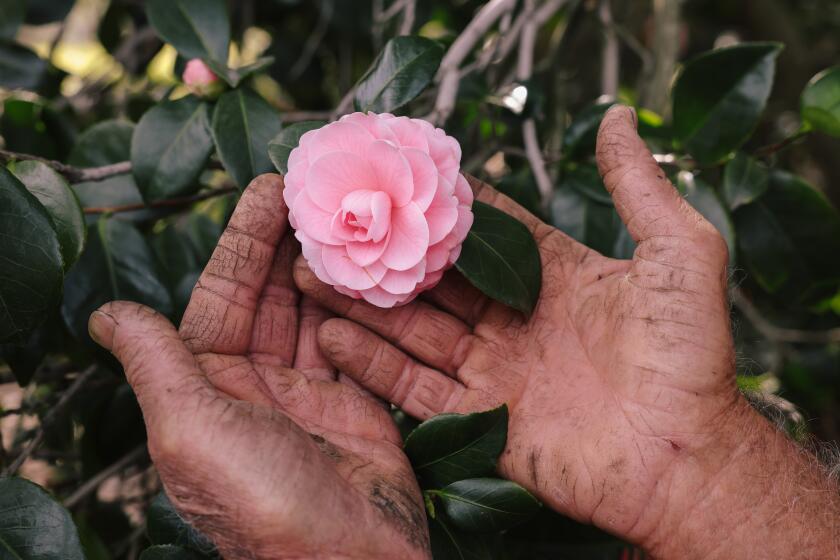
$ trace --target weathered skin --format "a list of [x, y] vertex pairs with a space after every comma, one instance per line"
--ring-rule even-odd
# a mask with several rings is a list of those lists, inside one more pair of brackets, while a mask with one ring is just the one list
[[191, 297], [179, 334], [165, 318], [138, 304], [115, 301], [92, 315], [90, 326], [94, 338], [119, 358], [142, 406], [148, 429], [150, 452], [174, 506], [217, 544], [227, 558], [428, 558], [428, 539], [422, 500], [395, 426], [386, 408], [348, 381], [337, 383], [335, 370], [319, 355], [315, 332], [327, 314], [298, 295], [290, 275], [297, 248], [287, 228], [281, 177], [267, 174], [252, 181]]
[[[507, 403], [511, 411], [508, 444], [500, 463], [500, 473], [527, 487], [551, 507], [578, 520], [590, 522], [641, 545], [659, 556], [674, 558], [741, 557], [735, 550], [756, 551], [769, 542], [766, 517], [748, 526], [741, 517], [761, 510], [760, 500], [775, 490], [755, 485], [786, 469], [807, 472], [796, 450], [751, 409], [737, 391], [726, 289], [727, 248], [717, 230], [679, 196], [635, 132], [635, 114], [616, 106], [603, 119], [597, 146], [598, 166], [619, 213], [639, 247], [630, 261], [605, 258], [535, 218], [509, 199], [476, 180], [470, 181], [478, 198], [517, 217], [530, 228], [539, 244], [544, 276], [539, 303], [530, 318], [487, 299], [452, 272], [424, 301], [386, 311], [349, 299], [320, 283], [299, 259], [294, 278], [303, 292], [346, 319], [330, 319], [321, 326], [318, 340], [330, 361], [364, 386], [421, 419], [446, 411], [478, 411]], [[828, 487], [812, 469], [809, 474], [825, 505]], [[768, 504], [764, 513], [779, 512], [775, 504]], [[808, 554], [800, 539], [793, 549]], [[774, 457], [769, 448], [785, 450]]]

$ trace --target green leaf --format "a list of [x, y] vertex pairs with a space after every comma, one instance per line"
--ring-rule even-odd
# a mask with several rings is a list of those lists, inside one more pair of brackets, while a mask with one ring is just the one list
[[474, 223], [463, 244], [461, 255], [455, 264], [459, 271], [475, 286], [490, 297], [525, 313], [530, 313], [536, 304], [541, 287], [541, 262], [537, 245], [529, 230], [519, 221], [507, 214], [489, 205], [476, 201], [473, 205]]
[[28, 48], [18, 44], [4, 41], [0, 41], [0, 87], [11, 89], [26, 89], [33, 90], [40, 84], [47, 66], [45, 61]]
[[765, 166], [753, 158], [739, 151], [732, 160], [728, 162], [724, 170], [723, 185], [723, 193], [730, 210], [734, 210], [740, 206], [750, 203], [759, 197], [766, 191], [768, 183], [768, 172]]
[[226, 83], [232, 88], [236, 88], [246, 79], [252, 75], [269, 67], [275, 61], [273, 56], [262, 57], [248, 65], [237, 68], [230, 68], [225, 64], [211, 60], [207, 60], [207, 64], [210, 69]]
[[197, 553], [205, 557], [218, 557], [215, 547], [211, 541], [185, 521], [175, 509], [165, 492], [160, 492], [153, 500], [147, 513], [147, 532], [149, 539], [153, 544], [160, 545], [166, 544], [179, 546]]
[[840, 259], [827, 257], [840, 254], [840, 215], [821, 193], [800, 178], [784, 171], [771, 172], [768, 190], [754, 202], [739, 207], [733, 215], [738, 237], [739, 261], [764, 290], [796, 303], [810, 303], [835, 292], [840, 276]]
[[[69, 157], [69, 164], [79, 167], [97, 167], [130, 160], [131, 139], [135, 128], [131, 122], [116, 120], [105, 120], [90, 127], [81, 134]], [[112, 176], [102, 181], [78, 183], [72, 186], [83, 207], [109, 207], [133, 204], [142, 204], [143, 200], [131, 172], [122, 175]], [[130, 220], [145, 220], [160, 214], [151, 210], [138, 210], [130, 212], [123, 212], [116, 215], [119, 219]], [[87, 217], [88, 223], [94, 223], [98, 218], [95, 214]]]
[[444, 50], [440, 44], [432, 40], [416, 36], [401, 36], [390, 39], [380, 54], [356, 86], [354, 101], [356, 109], [360, 111], [387, 112], [393, 111], [409, 102], [422, 92], [433, 79], [441, 62]]
[[439, 516], [429, 522], [430, 543], [434, 560], [493, 560], [499, 558], [501, 550], [499, 535], [480, 535], [463, 532], [458, 530]]
[[172, 44], [181, 55], [188, 59], [197, 58], [216, 61], [223, 64], [227, 62], [230, 37], [230, 25], [225, 0], [146, 0], [146, 12], [150, 23], [161, 38]]
[[281, 131], [281, 122], [279, 114], [265, 101], [250, 89], [240, 88], [221, 95], [214, 111], [212, 124], [213, 138], [220, 158], [225, 168], [240, 188], [244, 189], [252, 179], [261, 174], [272, 170], [272, 164], [268, 154], [268, 143]]
[[25, 12], [25, 0], [0, 0], [0, 39], [14, 39], [23, 20]]
[[207, 104], [191, 96], [174, 101], [164, 101], [146, 112], [134, 130], [131, 146], [131, 157], [133, 174], [146, 202], [154, 201], [194, 192], [198, 186], [197, 180], [211, 154], [213, 145], [209, 129]]
[[292, 124], [282, 129], [278, 135], [268, 144], [269, 156], [274, 165], [284, 176], [288, 171], [287, 166], [288, 158], [292, 150], [298, 146], [301, 136], [307, 132], [318, 129], [326, 124], [324, 121], [305, 121]]
[[775, 69], [775, 61], [782, 47], [776, 43], [746, 43], [735, 46], [716, 50], [705, 53], [686, 64], [679, 76], [673, 90], [673, 128], [675, 139], [691, 153], [700, 163], [716, 163], [738, 148], [748, 139], [758, 122], [764, 109], [772, 87]]
[[517, 484], [507, 480], [492, 478], [474, 478], [455, 482], [440, 490], [428, 491], [441, 500], [442, 507], [454, 527], [469, 532], [497, 532], [505, 530], [528, 519], [542, 506], [527, 490]]
[[716, 228], [726, 241], [730, 254], [730, 265], [734, 265], [734, 260], [736, 252], [735, 237], [735, 232], [730, 215], [711, 186], [689, 172], [681, 172], [678, 177], [678, 189], [684, 196], [687, 201]]
[[0, 117], [0, 133], [6, 142], [6, 150], [40, 156], [50, 159], [63, 160], [74, 140], [74, 133], [71, 123], [64, 117], [40, 102], [14, 98], [7, 98], [4, 103], [2, 117]]
[[23, 184], [6, 169], [0, 167], [0, 267], [0, 342], [9, 341], [23, 343], [42, 322], [59, 301], [63, 274], [63, 264], [60, 244], [48, 212]]
[[619, 234], [625, 229], [613, 206], [612, 201], [604, 186], [596, 167], [590, 164], [585, 164], [566, 170], [560, 184], [554, 192], [550, 202], [551, 221], [553, 225], [571, 237], [606, 256], [613, 256]]
[[89, 228], [87, 245], [80, 259], [67, 276], [65, 281], [62, 314], [65, 322], [71, 332], [79, 341], [90, 341], [87, 326], [89, 314], [108, 301], [119, 300], [135, 301], [153, 308], [166, 315], [171, 314], [172, 308], [170, 295], [158, 276], [155, 259], [142, 234], [129, 223], [125, 221], [104, 216]]
[[41, 203], [50, 215], [60, 243], [65, 272], [73, 265], [81, 254], [84, 247], [86, 232], [84, 216], [77, 197], [64, 178], [44, 163], [35, 161], [20, 161], [13, 165], [12, 172]]
[[483, 412], [464, 415], [456, 414], [441, 414], [424, 422], [411, 432], [405, 441], [405, 451], [423, 487], [439, 488], [462, 479], [493, 475], [498, 457], [506, 444], [508, 412], [506, 404], [498, 408]]
[[138, 560], [202, 560], [204, 557], [190, 550], [180, 546], [168, 545], [158, 545], [150, 547], [143, 551]]
[[605, 112], [615, 103], [597, 103], [590, 105], [577, 113], [563, 134], [563, 153], [568, 157], [577, 157], [594, 154], [597, 133]]
[[84, 560], [84, 556], [76, 528], [68, 511], [52, 498], [47, 492], [37, 485], [21, 478], [0, 478], [0, 558], [12, 560]]
[[833, 136], [840, 137], [840, 66], [836, 66], [820, 73], [813, 77], [806, 86], [802, 93], [801, 100], [801, 115], [804, 121], [814, 129]]

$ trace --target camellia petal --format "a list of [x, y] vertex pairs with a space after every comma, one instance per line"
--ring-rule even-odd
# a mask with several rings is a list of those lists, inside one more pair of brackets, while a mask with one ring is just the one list
[[331, 213], [339, 209], [343, 198], [356, 190], [369, 190], [375, 187], [378, 181], [377, 177], [368, 161], [359, 156], [346, 152], [331, 152], [317, 159], [312, 162], [306, 175], [306, 188], [312, 201], [323, 209]]
[[391, 307], [412, 301], [421, 291], [434, 287], [460, 254], [461, 246], [471, 226], [473, 194], [465, 178], [459, 171], [461, 153], [457, 141], [426, 121], [388, 114], [354, 113], [321, 128], [304, 134], [289, 158], [284, 199], [289, 209], [289, 219], [302, 246], [303, 256], [318, 278], [349, 297], [365, 300], [380, 307]]
[[397, 270], [406, 270], [417, 264], [424, 257], [429, 245], [429, 230], [425, 217], [416, 204], [412, 202], [400, 208], [393, 209], [389, 242], [381, 258], [382, 263], [388, 267]]
[[400, 150], [408, 162], [412, 173], [414, 187], [413, 200], [422, 211], [426, 211], [431, 203], [437, 190], [439, 175], [434, 162], [428, 154], [416, 149], [409, 148]]
[[374, 189], [387, 193], [395, 207], [402, 207], [412, 200], [414, 189], [411, 169], [408, 162], [399, 149], [386, 141], [378, 140], [369, 145], [366, 155], [367, 159], [373, 170], [375, 177]]

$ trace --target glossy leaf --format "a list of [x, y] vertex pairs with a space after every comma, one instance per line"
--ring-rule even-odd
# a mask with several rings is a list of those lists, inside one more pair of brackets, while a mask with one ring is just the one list
[[570, 169], [565, 172], [562, 180], [553, 194], [550, 203], [551, 220], [553, 225], [574, 239], [607, 256], [612, 256], [619, 233], [624, 227], [616, 212], [595, 166], [587, 164]]
[[24, 342], [28, 337], [44, 320], [60, 299], [63, 268], [60, 244], [49, 214], [37, 199], [26, 187], [5, 168], [0, 167], [0, 239], [4, 239], [0, 246], [0, 317], [0, 342]]
[[204, 557], [218, 557], [215, 547], [211, 541], [185, 521], [175, 509], [165, 492], [160, 492], [153, 500], [147, 513], [147, 534], [150, 541], [157, 545], [176, 545], [200, 554]]
[[164, 284], [159, 279], [154, 256], [139, 231], [128, 222], [104, 216], [89, 228], [87, 246], [78, 262], [66, 277], [62, 313], [65, 322], [71, 332], [78, 340], [90, 341], [87, 326], [89, 314], [108, 301], [119, 300], [135, 301], [153, 308], [166, 315], [172, 311], [171, 298]]
[[563, 136], [564, 155], [572, 158], [583, 155], [592, 155], [594, 152], [597, 133], [605, 112], [615, 103], [609, 102], [607, 103], [596, 103], [588, 106], [576, 114], [569, 125], [565, 130]]
[[250, 64], [237, 68], [230, 68], [225, 64], [211, 60], [207, 60], [207, 64], [210, 69], [226, 83], [233, 88], [237, 87], [250, 76], [267, 68], [274, 62], [274, 57], [262, 57]]
[[768, 172], [765, 166], [753, 158], [743, 153], [738, 153], [732, 160], [728, 162], [724, 170], [723, 185], [723, 193], [730, 210], [734, 210], [740, 206], [751, 202], [758, 198], [766, 191], [768, 183]]
[[179, 546], [167, 544], [168, 545], [158, 545], [150, 547], [143, 551], [138, 560], [203, 560], [204, 557], [186, 548]]
[[213, 60], [223, 64], [227, 62], [230, 39], [230, 25], [225, 0], [146, 0], [146, 12], [150, 23], [161, 38], [172, 44], [181, 55], [188, 59], [196, 58]]
[[[68, 159], [70, 164], [79, 167], [94, 167], [108, 165], [129, 160], [131, 141], [135, 126], [130, 122], [118, 120], [105, 120], [90, 127], [81, 134]], [[77, 183], [72, 186], [83, 207], [109, 207], [125, 205], [142, 204], [143, 200], [132, 173], [127, 173], [110, 177], [102, 181]], [[127, 212], [122, 212], [116, 215], [119, 219], [132, 220], [147, 219], [157, 214], [149, 209]], [[99, 218], [93, 214], [87, 217], [88, 224], [95, 222]]]
[[840, 65], [826, 70], [818, 74], [811, 79], [803, 91], [801, 98], [801, 112], [803, 120], [814, 129], [833, 136], [840, 137]]
[[0, 41], [0, 87], [11, 89], [35, 89], [40, 83], [46, 69], [46, 62], [31, 50], [21, 45], [5, 41]]
[[405, 441], [405, 451], [424, 488], [439, 488], [461, 479], [492, 475], [495, 470], [498, 457], [506, 444], [508, 413], [506, 404], [498, 408], [483, 412], [463, 415], [457, 414], [441, 414], [424, 422], [411, 432]]
[[673, 128], [675, 139], [691, 153], [700, 163], [716, 163], [738, 148], [747, 140], [758, 122], [764, 109], [772, 87], [775, 70], [775, 61], [781, 49], [778, 43], [746, 43], [705, 53], [686, 64], [679, 76], [673, 90]]
[[84, 216], [77, 197], [64, 178], [44, 163], [35, 161], [21, 161], [14, 164], [12, 172], [41, 203], [50, 215], [60, 243], [65, 272], [73, 265], [81, 254], [84, 247], [86, 232]]
[[0, 39], [13, 39], [17, 33], [18, 29], [23, 21], [26, 4], [25, 0], [0, 0]]
[[542, 506], [527, 490], [517, 484], [507, 480], [492, 478], [474, 478], [457, 481], [440, 490], [430, 491], [432, 495], [439, 499], [441, 504], [440, 508], [444, 511], [454, 527], [469, 532], [497, 532], [505, 530], [528, 519]]
[[390, 39], [380, 54], [356, 86], [354, 101], [356, 109], [360, 111], [391, 112], [411, 101], [431, 83], [438, 69], [444, 50], [440, 44], [432, 40], [416, 36], [401, 36]]
[[3, 112], [0, 118], [0, 133], [6, 142], [5, 149], [21, 153], [40, 156], [50, 159], [63, 160], [72, 145], [75, 133], [68, 119], [41, 102], [15, 98], [7, 98], [3, 105]]
[[730, 254], [730, 264], [734, 264], [736, 250], [735, 241], [735, 232], [730, 215], [711, 186], [688, 172], [684, 172], [679, 175], [678, 182], [678, 188], [688, 202], [716, 228], [726, 241]]
[[213, 138], [220, 158], [225, 168], [240, 188], [244, 189], [253, 178], [261, 174], [272, 170], [272, 164], [268, 154], [268, 144], [281, 130], [280, 116], [268, 103], [251, 90], [242, 87], [222, 95], [218, 101], [213, 116], [212, 126]]
[[0, 478], [0, 558], [12, 560], [84, 560], [85, 556], [82, 550], [77, 531], [69, 512], [38, 485], [21, 478]]
[[840, 255], [840, 214], [827, 200], [824, 195], [800, 178], [784, 171], [773, 171], [767, 191], [753, 203], [742, 206], [733, 214], [738, 235], [739, 262], [746, 267], [752, 278], [768, 293], [776, 293], [794, 303], [809, 303], [835, 292], [840, 278], [840, 259], [826, 257], [830, 255]]
[[530, 313], [536, 304], [541, 288], [541, 262], [536, 242], [528, 229], [519, 221], [507, 214], [489, 205], [476, 201], [473, 205], [474, 223], [463, 244], [461, 255], [455, 264], [459, 271], [475, 286], [490, 297], [525, 313]]
[[280, 173], [284, 174], [288, 173], [287, 164], [289, 156], [292, 150], [298, 146], [301, 136], [311, 130], [317, 129], [327, 124], [323, 121], [305, 121], [294, 123], [282, 129], [278, 135], [269, 143], [268, 148], [270, 158], [274, 165]]
[[146, 201], [155, 201], [189, 193], [198, 189], [197, 180], [212, 151], [213, 144], [209, 129], [208, 105], [194, 97], [190, 96], [174, 101], [164, 101], [145, 113], [134, 130], [131, 147], [132, 172]]
[[481, 535], [459, 531], [449, 522], [439, 516], [429, 522], [430, 543], [434, 560], [492, 560], [500, 558], [501, 548], [498, 536], [490, 535]]

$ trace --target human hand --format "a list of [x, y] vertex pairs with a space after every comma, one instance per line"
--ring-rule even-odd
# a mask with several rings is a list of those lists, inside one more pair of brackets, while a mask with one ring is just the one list
[[298, 293], [290, 276], [297, 246], [287, 229], [282, 179], [274, 174], [257, 177], [246, 190], [193, 293], [179, 332], [165, 318], [146, 307], [126, 302], [110, 302], [92, 315], [89, 328], [94, 339], [118, 357], [138, 397], [147, 426], [150, 452], [171, 500], [182, 514], [215, 542], [226, 558], [428, 558], [429, 552], [423, 505], [410, 465], [402, 451], [400, 436], [387, 410], [351, 384], [337, 382], [335, 371], [317, 349], [316, 330], [327, 314]]
[[508, 444], [499, 464], [501, 474], [527, 487], [553, 508], [576, 519], [592, 523], [640, 544], [656, 543], [665, 516], [676, 513], [673, 497], [693, 487], [683, 479], [687, 464], [709, 479], [718, 473], [739, 443], [729, 428], [753, 414], [737, 390], [727, 296], [727, 246], [715, 228], [679, 196], [636, 133], [633, 112], [617, 106], [605, 115], [598, 139], [597, 158], [607, 189], [638, 247], [632, 260], [605, 258], [534, 217], [512, 201], [475, 179], [469, 180], [478, 198], [518, 218], [531, 230], [539, 244], [543, 270], [542, 293], [531, 318], [486, 298], [453, 271], [421, 301], [396, 309], [379, 309], [344, 296], [318, 281], [300, 257], [296, 263], [295, 280], [302, 291], [346, 319], [330, 319], [321, 326], [318, 339], [328, 359], [367, 388], [421, 419], [440, 413], [485, 410], [506, 402], [510, 409]]

